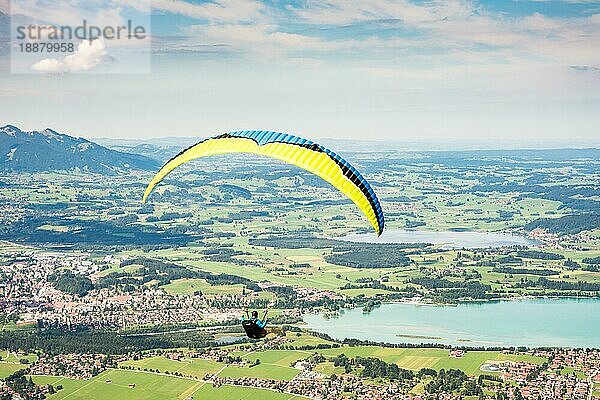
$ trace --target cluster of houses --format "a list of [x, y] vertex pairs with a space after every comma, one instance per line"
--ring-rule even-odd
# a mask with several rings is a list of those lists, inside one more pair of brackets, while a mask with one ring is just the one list
[[[593, 398], [594, 386], [600, 386], [600, 349], [553, 349], [551, 350], [534, 350], [531, 354], [547, 358], [549, 362], [541, 370], [539, 365], [531, 363], [505, 361], [485, 365], [486, 371], [499, 372], [502, 381], [517, 384], [519, 396], [524, 399], [539, 400], [588, 400]], [[502, 388], [498, 391], [505, 393], [508, 399], [515, 397], [515, 392], [510, 388]]]
[[103, 371], [112, 364], [110, 360], [107, 356], [100, 354], [65, 354], [51, 355], [41, 354], [36, 362], [29, 367], [28, 374], [33, 375], [43, 375], [62, 376], [74, 379], [89, 379]]
[[78, 326], [97, 328], [115, 328], [124, 329], [134, 326], [144, 325], [191, 324], [201, 322], [215, 324], [239, 318], [239, 310], [219, 310], [208, 306], [205, 298], [199, 294], [180, 296], [168, 294], [164, 290], [152, 287], [142, 287], [131, 292], [119, 292], [113, 289], [105, 288], [91, 290], [83, 297], [68, 294], [54, 288], [48, 277], [56, 271], [70, 270], [77, 274], [93, 277], [106, 262], [117, 262], [110, 256], [97, 264], [81, 256], [66, 255], [58, 253], [39, 253], [27, 251], [12, 257], [11, 262], [0, 266], [0, 305], [7, 316], [13, 316], [21, 324], [34, 324], [38, 323], [42, 326], [69, 329]]

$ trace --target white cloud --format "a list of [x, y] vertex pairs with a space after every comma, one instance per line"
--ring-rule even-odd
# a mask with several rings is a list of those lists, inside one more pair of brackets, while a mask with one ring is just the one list
[[213, 21], [254, 21], [261, 16], [261, 14], [265, 7], [261, 2], [253, 0], [219, 0], [211, 3], [195, 4], [180, 0], [153, 0], [152, 5], [153, 9], [167, 12], [175, 14], [179, 14], [198, 19], [207, 19]]
[[[60, 26], [80, 26], [85, 19], [87, 25], [106, 26], [116, 26], [123, 25], [131, 15], [132, 8], [138, 12], [147, 13], [149, 18], [151, 9], [149, 0], [112, 0], [93, 2], [86, 0], [9, 0], [11, 6], [10, 11], [11, 15], [23, 17], [29, 22], [38, 25], [48, 24]], [[3, 5], [7, 0], [0, 0], [0, 10]]]
[[124, 6], [132, 8], [138, 11], [149, 12], [151, 11], [151, 0], [116, 0], [115, 3], [119, 6]]
[[[497, 63], [530, 63], [536, 60], [540, 65], [550, 63], [565, 65], [575, 63], [595, 65], [600, 63], [600, 52], [596, 51], [600, 38], [600, 19], [597, 14], [590, 17], [550, 17], [537, 13], [521, 17], [489, 12], [474, 2], [458, 0], [434, 0], [416, 4], [407, 0], [307, 0], [302, 7], [288, 7], [289, 11], [305, 22], [317, 26], [341, 26], [364, 23], [380, 23], [388, 19], [398, 20], [398, 34], [390, 36], [390, 29], [386, 27], [386, 36], [378, 36], [375, 28], [370, 35], [354, 40], [353, 47], [366, 55], [386, 50], [391, 58], [396, 53], [418, 48], [431, 59], [447, 62], [447, 54], [452, 53], [457, 63], [470, 63], [476, 55], [490, 54], [489, 60], [495, 59]], [[411, 36], [403, 36], [401, 28], [408, 28], [412, 30]], [[420, 56], [411, 54], [402, 59], [407, 62]]]
[[556, 1], [568, 4], [598, 4], [598, 0], [530, 0], [528, 1], [544, 3], [545, 2]]
[[66, 1], [62, 2], [54, 1], [49, 1], [44, 4], [40, 4], [37, 0], [19, 0], [11, 2], [11, 15], [15, 16], [18, 15], [29, 18], [37, 23], [46, 22], [57, 25], [70, 25], [75, 26], [81, 23], [83, 18], [89, 19], [89, 15], [83, 16], [81, 10], [76, 7], [75, 1]]
[[61, 60], [53, 58], [46, 58], [32, 65], [32, 69], [37, 72], [54, 73], [62, 73], [88, 71], [94, 69], [111, 58], [107, 55], [104, 39], [100, 38], [90, 42], [86, 40], [82, 42], [74, 53], [66, 57]]
[[348, 24], [365, 21], [373, 21], [389, 19], [398, 19], [409, 24], [438, 21], [447, 18], [463, 17], [471, 14], [473, 9], [472, 2], [439, 0], [425, 2], [421, 5], [405, 0], [307, 0], [302, 7], [288, 9], [307, 22], [317, 24]]
[[281, 32], [277, 25], [261, 24], [216, 24], [212, 25], [195, 25], [190, 31], [194, 37], [212, 45], [224, 45], [229, 50], [253, 57], [287, 58], [291, 53], [313, 51], [322, 52], [338, 50], [351, 47], [352, 41], [330, 41], [316, 37], [293, 33]]

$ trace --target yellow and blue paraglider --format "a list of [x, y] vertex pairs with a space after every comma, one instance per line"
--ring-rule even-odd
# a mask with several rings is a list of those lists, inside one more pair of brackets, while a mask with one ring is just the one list
[[147, 187], [143, 196], [144, 203], [155, 187], [172, 171], [179, 166], [191, 160], [214, 155], [233, 153], [250, 153], [270, 157], [302, 168], [320, 177], [329, 183], [353, 201], [366, 216], [374, 228], [377, 235], [381, 235], [384, 229], [384, 217], [380, 202], [369, 184], [355, 168], [337, 154], [316, 143], [293, 135], [268, 131], [241, 131], [222, 134], [202, 141], [186, 149], [170, 160], [158, 171]]

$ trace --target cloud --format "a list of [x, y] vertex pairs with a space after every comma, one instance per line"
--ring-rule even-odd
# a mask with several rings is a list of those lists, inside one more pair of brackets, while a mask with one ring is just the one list
[[396, 19], [408, 24], [438, 21], [459, 16], [466, 16], [471, 14], [474, 7], [471, 2], [436, 0], [417, 4], [407, 0], [306, 0], [302, 7], [289, 7], [287, 9], [310, 24], [334, 24], [338, 25], [349, 24], [365, 21], [378, 21]]
[[198, 25], [193, 27], [192, 31], [194, 35], [209, 43], [225, 45], [229, 51], [234, 50], [240, 53], [257, 57], [286, 57], [294, 52], [323, 51], [329, 51], [338, 49], [342, 46], [348, 46], [347, 42], [339, 42], [329, 41], [316, 37], [293, 33], [281, 32], [276, 25], [262, 24], [221, 24], [217, 25]]
[[62, 2], [58, 1], [50, 0], [42, 4], [36, 0], [20, 0], [11, 2], [11, 8], [10, 12], [13, 17], [17, 16], [28, 19], [30, 23], [42, 24], [49, 23], [55, 25], [70, 25], [75, 26], [81, 23], [83, 19], [93, 20], [92, 15], [82, 12], [87, 9], [77, 7], [77, 0], [71, 0]]
[[581, 72], [600, 73], [600, 67], [596, 67], [583, 65], [573, 65], [569, 67], [576, 71]]
[[[88, 25], [105, 26], [116, 26], [125, 24], [128, 18], [140, 19], [140, 16], [147, 15], [149, 20], [151, 11], [150, 0], [115, 0], [92, 2], [85, 0], [10, 0], [10, 12], [13, 17], [18, 16], [20, 20], [37, 25], [78, 26], [85, 20]], [[2, 3], [8, 0], [0, 0], [0, 9], [2, 9]]]
[[[159, 12], [186, 16], [198, 21], [183, 23], [165, 33], [171, 36], [154, 36], [153, 54], [176, 53], [193, 53], [203, 57], [221, 60], [225, 57], [269, 62], [276, 61], [309, 68], [332, 67], [363, 72], [375, 76], [409, 80], [413, 76], [422, 77], [424, 81], [440, 81], [460, 77], [466, 80], [476, 71], [486, 78], [510, 76], [511, 70], [532, 74], [563, 70], [567, 74], [571, 65], [600, 66], [600, 54], [597, 50], [600, 37], [600, 14], [594, 14], [592, 8], [575, 15], [569, 12], [563, 16], [534, 13], [520, 15], [491, 11], [482, 3], [476, 0], [299, 0], [282, 7], [280, 2], [261, 0], [219, 0], [196, 2], [181, 0], [153, 0], [152, 7]], [[46, 71], [66, 72], [71, 70], [66, 60], [45, 59], [34, 67]], [[138, 10], [145, 9], [148, 0], [121, 0], [118, 4]], [[105, 20], [118, 19], [119, 13], [105, 11]], [[26, 4], [37, 4], [38, 0], [18, 0]]]
[[63, 73], [89, 71], [112, 59], [107, 53], [104, 40], [102, 37], [91, 42], [86, 40], [79, 45], [74, 53], [66, 57], [61, 60], [53, 58], [46, 58], [32, 65], [31, 69], [37, 72], [54, 73]]
[[[568, 4], [590, 4], [594, 5], [594, 4], [598, 5], [598, 0], [529, 0], [527, 1], [533, 2], [537, 2], [541, 3], [548, 2], [556, 2]], [[522, 1], [526, 1], [524, 0], [519, 0]]]
[[180, 0], [153, 0], [152, 5], [153, 9], [186, 16], [197, 19], [205, 19], [213, 21], [254, 21], [260, 17], [265, 7], [261, 2], [252, 0], [219, 0], [214, 2], [199, 4], [195, 4]]
[[[366, 55], [383, 50], [391, 57], [400, 51], [405, 56], [410, 49], [417, 49], [417, 57], [426, 53], [431, 60], [437, 56], [447, 62], [446, 55], [452, 53], [456, 58], [462, 51], [462, 59], [455, 62], [469, 63], [477, 54], [489, 54], [499, 62], [520, 62], [558, 63], [597, 64], [600, 54], [597, 50], [597, 44], [600, 39], [600, 19], [599, 15], [572, 17], [549, 17], [539, 13], [522, 16], [518, 16], [492, 12], [475, 2], [456, 0], [435, 0], [417, 3], [406, 0], [306, 0], [301, 6], [288, 7], [288, 11], [306, 23], [316, 27], [328, 27], [339, 32], [350, 29], [356, 35], [353, 47]], [[398, 21], [394, 29], [384, 25], [385, 21]], [[360, 30], [364, 24], [370, 24], [371, 30]]]

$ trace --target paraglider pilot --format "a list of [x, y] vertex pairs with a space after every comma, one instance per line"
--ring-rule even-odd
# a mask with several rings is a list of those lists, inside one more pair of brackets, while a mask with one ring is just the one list
[[242, 325], [248, 337], [256, 339], [263, 338], [267, 335], [265, 328], [267, 321], [267, 312], [266, 310], [262, 320], [259, 318], [258, 311], [252, 311], [251, 316], [248, 314], [248, 310], [246, 310], [246, 316], [242, 316]]

